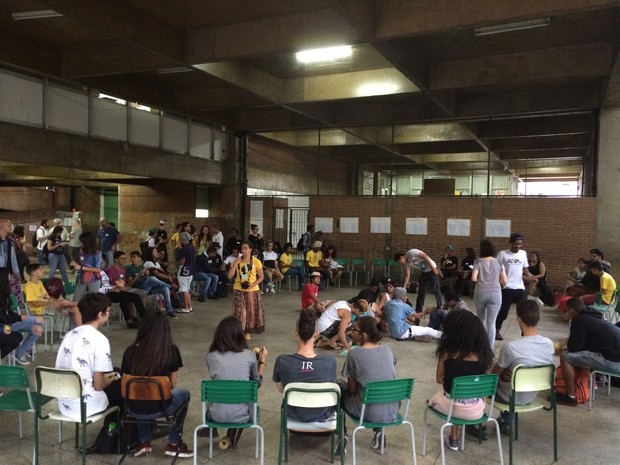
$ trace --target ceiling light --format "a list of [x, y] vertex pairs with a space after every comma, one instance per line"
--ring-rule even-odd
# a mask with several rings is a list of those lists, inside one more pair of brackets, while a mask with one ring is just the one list
[[352, 46], [348, 45], [344, 46], [339, 46], [324, 48], [306, 50], [295, 53], [297, 60], [305, 64], [312, 63], [327, 62], [350, 57], [352, 54]]
[[40, 10], [20, 12], [16, 12], [12, 13], [12, 17], [15, 21], [35, 19], [41, 19], [64, 16], [62, 14], [57, 12], [53, 10]]
[[172, 68], [158, 69], [156, 74], [172, 74], [190, 72], [194, 70], [192, 68], [184, 67], [174, 67]]
[[552, 20], [548, 17], [544, 18], [541, 18], [530, 20], [521, 21], [490, 26], [482, 27], [474, 29], [475, 36], [482, 36], [514, 31], [530, 29], [548, 26]]

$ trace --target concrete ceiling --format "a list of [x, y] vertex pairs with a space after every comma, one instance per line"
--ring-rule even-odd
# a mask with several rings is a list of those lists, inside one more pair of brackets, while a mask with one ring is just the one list
[[[620, 101], [619, 67], [615, 65], [618, 52], [620, 2], [607, 0], [468, 1], [336, 0], [107, 0], [103, 2], [79, 0], [0, 0], [0, 63], [83, 85], [161, 109], [181, 112], [328, 157], [334, 157], [368, 169], [401, 172], [433, 170], [445, 173], [500, 171], [531, 177], [578, 177], [587, 166], [595, 165], [598, 111], [605, 105]], [[353, 45], [352, 57], [314, 66], [300, 64], [294, 54], [299, 50], [345, 44]], [[474, 29], [548, 17], [546, 27], [478, 36]], [[14, 22], [11, 13], [49, 9], [62, 14], [58, 17]], [[164, 75], [157, 71], [185, 67], [188, 71]]]

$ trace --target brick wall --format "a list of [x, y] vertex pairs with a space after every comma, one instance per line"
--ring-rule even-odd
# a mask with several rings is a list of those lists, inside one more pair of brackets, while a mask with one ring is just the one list
[[[448, 244], [452, 244], [459, 261], [465, 256], [465, 247], [473, 247], [477, 252], [479, 242], [484, 236], [484, 218], [511, 220], [511, 230], [520, 232], [525, 236], [524, 247], [526, 251], [538, 251], [548, 270], [548, 279], [551, 284], [564, 284], [566, 273], [574, 269], [579, 256], [589, 255], [589, 249], [595, 245], [596, 215], [596, 198], [555, 199], [551, 198], [484, 198], [452, 197], [396, 197], [392, 198], [327, 196], [311, 196], [309, 221], [314, 222], [314, 217], [332, 217], [334, 221], [334, 233], [323, 235], [326, 242], [334, 244], [340, 256], [348, 258], [358, 257], [391, 259], [395, 251], [404, 251], [414, 247], [425, 251], [438, 262]], [[447, 218], [471, 219], [470, 237], [447, 236]], [[405, 221], [407, 217], [428, 217], [428, 235], [405, 235]], [[370, 216], [391, 217], [391, 234], [370, 234]], [[359, 217], [359, 234], [347, 234], [339, 233], [339, 217]], [[491, 238], [499, 251], [507, 247], [507, 238]]]

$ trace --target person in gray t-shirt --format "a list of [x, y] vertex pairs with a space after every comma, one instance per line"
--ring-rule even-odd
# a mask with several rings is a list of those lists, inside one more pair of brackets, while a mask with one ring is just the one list
[[[332, 356], [319, 356], [314, 351], [314, 341], [320, 336], [316, 327], [317, 319], [314, 310], [302, 310], [297, 323], [296, 334], [298, 338], [296, 353], [289, 355], [279, 355], [274, 365], [273, 379], [279, 392], [283, 392], [286, 385], [292, 382], [336, 382], [336, 359]], [[288, 416], [292, 419], [304, 422], [311, 422], [325, 420], [333, 413], [333, 408], [310, 408], [288, 407]]]
[[[354, 344], [360, 345], [359, 349], [350, 351], [343, 366], [342, 375], [347, 377], [346, 386], [341, 386], [343, 394], [345, 410], [352, 415], [359, 418], [361, 411], [363, 395], [367, 383], [377, 381], [392, 380], [396, 378], [395, 369], [396, 359], [389, 347], [381, 343], [382, 333], [380, 326], [374, 318], [366, 316], [356, 321], [351, 333], [351, 337]], [[399, 402], [385, 404], [371, 404], [366, 407], [364, 415], [364, 421], [384, 423], [396, 421], [398, 415]], [[380, 449], [382, 440], [385, 446], [387, 442], [380, 428], [375, 428], [371, 444], [374, 449]]]
[[[540, 318], [540, 312], [538, 304], [532, 300], [527, 300], [517, 303], [517, 321], [524, 337], [517, 340], [508, 342], [502, 349], [491, 372], [501, 375], [497, 390], [496, 399], [503, 403], [508, 403], [512, 389], [511, 383], [513, 369], [519, 365], [531, 366], [553, 364], [554, 346], [551, 340], [538, 334], [537, 324]], [[537, 392], [516, 393], [515, 405], [525, 405], [531, 403], [536, 396]], [[502, 433], [508, 434], [508, 412], [502, 412], [498, 420]]]

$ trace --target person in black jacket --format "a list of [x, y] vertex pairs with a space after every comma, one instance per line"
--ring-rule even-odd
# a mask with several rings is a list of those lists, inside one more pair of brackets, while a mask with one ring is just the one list
[[569, 316], [571, 322], [569, 338], [561, 346], [562, 353], [560, 359], [560, 363], [563, 371], [566, 388], [566, 394], [557, 395], [557, 402], [565, 405], [576, 406], [577, 402], [575, 391], [575, 368], [600, 369], [612, 371], [620, 371], [620, 330], [611, 323], [602, 318], [602, 313], [592, 308], [586, 307], [580, 297], [575, 297], [568, 300], [567, 304]]
[[351, 298], [347, 302], [352, 304], [362, 299], [367, 301], [370, 305], [378, 300], [380, 290], [379, 283], [377, 279], [373, 277], [370, 282], [367, 288], [361, 290], [357, 296]]

